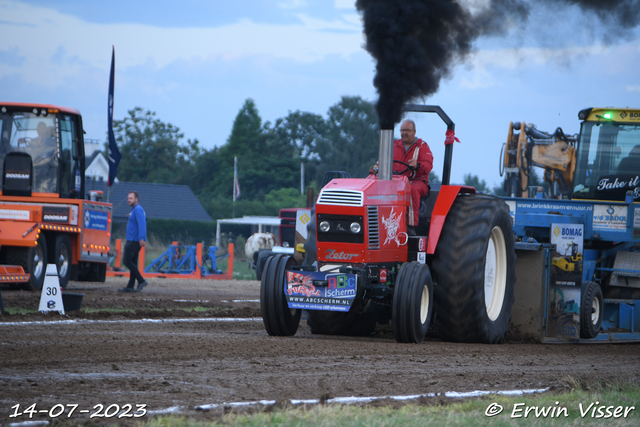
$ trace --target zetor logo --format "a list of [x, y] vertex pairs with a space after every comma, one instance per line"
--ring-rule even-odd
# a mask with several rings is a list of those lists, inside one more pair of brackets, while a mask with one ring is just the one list
[[334, 250], [329, 250], [325, 251], [325, 259], [335, 260], [339, 260], [348, 261], [355, 257], [358, 257], [358, 254], [352, 254], [341, 252], [339, 252], [339, 253]]

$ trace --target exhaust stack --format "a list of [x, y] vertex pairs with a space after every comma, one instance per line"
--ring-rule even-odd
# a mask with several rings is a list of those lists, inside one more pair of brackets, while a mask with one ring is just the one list
[[379, 163], [379, 174], [378, 176], [379, 180], [392, 180], [393, 168], [393, 129], [381, 129], [380, 134]]

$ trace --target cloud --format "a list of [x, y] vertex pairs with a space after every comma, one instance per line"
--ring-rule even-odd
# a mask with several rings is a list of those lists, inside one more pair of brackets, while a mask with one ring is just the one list
[[504, 70], [531, 69], [535, 67], [548, 67], [550, 72], [552, 68], [559, 69], [566, 69], [569, 73], [572, 65], [583, 59], [591, 57], [619, 56], [619, 52], [629, 48], [625, 46], [609, 47], [600, 45], [576, 47], [557, 49], [530, 47], [526, 48], [491, 49], [480, 49], [473, 53], [465, 62], [464, 67], [466, 71], [461, 81], [462, 86], [469, 89], [477, 89], [502, 85], [500, 79], [493, 76], [497, 70]]
[[[105, 24], [90, 23], [73, 16], [64, 14], [52, 9], [33, 6], [12, 1], [0, 1], [0, 15], [4, 16], [0, 27], [0, 37], [4, 42], [5, 50], [0, 53], [13, 60], [0, 63], [0, 78], [9, 74], [19, 73], [26, 82], [39, 81], [43, 69], [56, 75], [50, 81], [59, 83], [67, 76], [80, 74], [82, 65], [106, 70], [109, 66], [111, 45], [116, 45], [116, 65], [120, 70], [145, 64], [160, 68], [177, 61], [201, 60], [206, 61], [216, 60], [227, 61], [240, 57], [268, 57], [280, 59], [291, 59], [300, 63], [312, 63], [331, 55], [347, 57], [362, 51], [362, 38], [361, 25], [355, 13], [331, 21], [314, 18], [303, 14], [297, 15], [298, 22], [291, 24], [257, 23], [247, 19], [215, 27], [185, 28], [167, 28], [131, 23]], [[286, 2], [291, 5], [298, 2]]]

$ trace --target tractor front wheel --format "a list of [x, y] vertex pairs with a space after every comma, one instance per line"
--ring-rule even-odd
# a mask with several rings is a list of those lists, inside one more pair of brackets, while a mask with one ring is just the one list
[[433, 306], [433, 283], [428, 265], [414, 261], [404, 264], [400, 267], [394, 290], [392, 309], [392, 315], [393, 331], [396, 341], [403, 343], [421, 343], [428, 331], [431, 319]]
[[60, 235], [56, 238], [55, 251], [55, 261], [57, 268], [61, 288], [65, 289], [71, 276], [71, 242], [68, 235]]
[[261, 312], [266, 330], [269, 335], [280, 336], [293, 336], [297, 331], [301, 316], [301, 310], [289, 308], [284, 293], [284, 287], [286, 270], [295, 264], [293, 258], [289, 256], [281, 254], [277, 254], [268, 258], [264, 266], [264, 271], [261, 278], [260, 297]]
[[438, 332], [445, 340], [461, 342], [502, 343], [511, 318], [511, 310], [514, 299], [515, 269], [515, 255], [512, 222], [507, 205], [500, 198], [484, 195], [457, 196], [447, 216], [437, 247], [432, 269], [437, 283], [435, 290], [435, 325]]
[[42, 233], [37, 240], [36, 245], [29, 248], [15, 248], [7, 254], [7, 263], [11, 265], [18, 265], [22, 266], [25, 272], [30, 274], [29, 282], [22, 284], [22, 288], [29, 291], [40, 291], [44, 283], [47, 266], [47, 246], [45, 237]]

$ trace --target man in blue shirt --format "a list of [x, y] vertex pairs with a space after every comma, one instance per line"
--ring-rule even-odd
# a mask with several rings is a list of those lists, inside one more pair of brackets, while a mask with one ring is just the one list
[[[141, 247], [145, 246], [146, 236], [146, 218], [144, 210], [139, 204], [139, 196], [137, 192], [132, 191], [128, 194], [127, 201], [132, 208], [129, 215], [126, 233], [127, 240], [123, 252], [123, 263], [130, 271], [130, 277], [127, 286], [118, 290], [121, 292], [139, 292], [147, 285], [138, 268], [138, 255]], [[135, 281], [137, 280], [139, 285], [135, 289]]]

